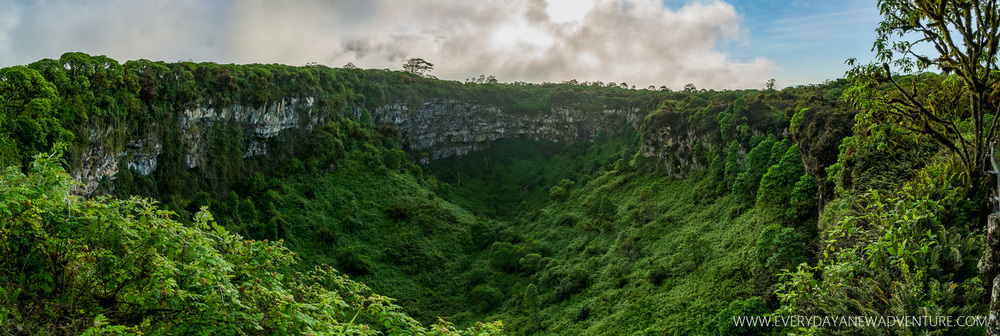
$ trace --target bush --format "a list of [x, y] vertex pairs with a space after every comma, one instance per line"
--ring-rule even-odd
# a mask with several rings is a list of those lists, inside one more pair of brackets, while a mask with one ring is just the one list
[[806, 174], [797, 145], [793, 145], [784, 154], [778, 163], [770, 167], [761, 179], [756, 201], [757, 206], [774, 217], [786, 223], [791, 223], [808, 217], [816, 211], [815, 207], [817, 188], [812, 176]]
[[405, 204], [398, 204], [386, 210], [386, 215], [391, 219], [397, 221], [401, 221], [406, 220], [410, 218], [409, 210], [409, 206]]
[[580, 322], [587, 320], [590, 316], [591, 312], [589, 307], [585, 306], [578, 309], [574, 317], [574, 320]]
[[561, 279], [555, 290], [554, 294], [557, 301], [562, 301], [567, 299], [571, 296], [580, 292], [586, 288], [590, 283], [590, 277], [587, 271], [579, 267], [573, 269], [570, 273]]
[[793, 269], [801, 263], [806, 261], [806, 248], [801, 236], [794, 229], [784, 227], [777, 223], [767, 226], [757, 240], [757, 263], [766, 277], [772, 278], [781, 270]]
[[[885, 193], [874, 190], [855, 202], [858, 215], [843, 217], [825, 232], [827, 239], [820, 248], [825, 252], [815, 266], [802, 264], [796, 269], [783, 273], [776, 293], [782, 304], [779, 313], [789, 315], [841, 316], [860, 313], [866, 316], [941, 314], [964, 315], [978, 315], [987, 309], [982, 303], [983, 288], [974, 266], [980, 257], [984, 238], [981, 233], [970, 232], [968, 226], [946, 226], [940, 219], [953, 205], [954, 198], [935, 199], [934, 195], [949, 195], [955, 187], [947, 184], [914, 188], [910, 183], [896, 191]], [[922, 194], [923, 187], [947, 192]], [[883, 328], [871, 330], [872, 334], [890, 332]]]
[[[365, 324], [373, 322], [393, 334], [424, 334], [429, 332], [384, 297], [324, 266], [305, 272], [291, 271], [297, 259], [281, 242], [245, 241], [215, 223], [211, 214], [203, 208], [187, 226], [170, 219], [175, 214], [155, 207], [150, 201], [134, 198], [126, 200], [99, 198], [82, 201], [70, 195], [72, 181], [55, 159], [38, 158], [27, 176], [14, 167], [6, 169], [0, 177], [0, 215], [9, 220], [0, 221], [0, 250], [0, 288], [8, 289], [0, 292], [0, 331], [28, 330], [42, 334], [89, 334], [124, 331], [150, 335], [231, 334], [336, 334], [350, 325], [362, 330], [373, 330]], [[479, 333], [471, 330], [462, 333], [482, 335], [489, 329], [499, 334], [496, 324], [485, 324]], [[434, 327], [447, 335], [458, 335], [455, 329], [445, 324]], [[359, 311], [366, 311], [364, 321], [351, 319]]]
[[550, 188], [549, 193], [550, 198], [555, 201], [560, 201], [560, 202], [564, 201], [568, 198], [568, 194], [567, 190], [562, 187], [558, 186], [554, 186]]
[[502, 303], [505, 296], [498, 288], [483, 284], [474, 287], [470, 292], [470, 305], [474, 307], [481, 312], [487, 312], [494, 309]]
[[544, 268], [549, 260], [536, 253], [530, 253], [518, 260], [522, 270], [529, 273], [534, 273]]
[[707, 328], [708, 334], [724, 336], [731, 335], [767, 335], [772, 330], [768, 328], [744, 326], [736, 326], [734, 322], [734, 318], [761, 316], [769, 313], [764, 301], [762, 298], [756, 296], [743, 300], [737, 300], [730, 303], [728, 307], [718, 312]]
[[761, 178], [765, 175], [771, 165], [770, 161], [772, 149], [776, 146], [776, 141], [773, 136], [770, 136], [753, 148], [747, 155], [744, 162], [743, 170], [736, 179], [733, 186], [733, 192], [750, 200], [756, 200]]
[[523, 247], [506, 242], [495, 242], [490, 248], [490, 259], [493, 266], [507, 272], [517, 272], [520, 268], [520, 259], [526, 255]]
[[368, 256], [364, 254], [360, 246], [339, 248], [336, 253], [337, 262], [340, 269], [345, 272], [354, 275], [363, 275], [370, 274], [373, 269], [375, 268], [374, 265]]
[[564, 188], [567, 192], [571, 191], [575, 184], [576, 183], [571, 180], [567, 179], [562, 179], [559, 183], [559, 187]]
[[612, 203], [610, 199], [606, 195], [602, 195], [599, 197], [594, 197], [593, 202], [589, 206], [589, 212], [595, 217], [605, 220], [611, 220], [618, 210], [618, 207]]
[[556, 224], [563, 226], [571, 227], [575, 225], [579, 221], [578, 217], [572, 214], [568, 213], [562, 213], [557, 220]]
[[650, 283], [658, 287], [669, 275], [669, 271], [666, 267], [660, 266], [656, 266], [649, 270], [646, 276], [647, 280]]

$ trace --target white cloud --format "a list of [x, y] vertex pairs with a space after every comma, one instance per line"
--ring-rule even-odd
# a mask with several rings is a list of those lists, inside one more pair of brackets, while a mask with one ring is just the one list
[[139, 58], [247, 63], [253, 62], [301, 65], [312, 61], [338, 67], [350, 61], [361, 67], [398, 69], [407, 57], [421, 57], [435, 64], [434, 76], [460, 80], [490, 73], [505, 81], [559, 82], [570, 79], [626, 82], [640, 87], [665, 85], [679, 90], [686, 82], [709, 88], [761, 87], [776, 67], [764, 57], [741, 61], [732, 59], [718, 47], [722, 44], [746, 40], [747, 33], [733, 6], [721, 1], [692, 2], [677, 9], [665, 8], [659, 0], [493, 0], [473, 1], [451, 0], [394, 1], [304, 0], [284, 1], [251, 0], [237, 1], [185, 0], [181, 2], [108, 0], [68, 2], [0, 0], [0, 8], [14, 8], [0, 15], [0, 65], [24, 64], [45, 57], [53, 58], [68, 50], [107, 55], [120, 60]]

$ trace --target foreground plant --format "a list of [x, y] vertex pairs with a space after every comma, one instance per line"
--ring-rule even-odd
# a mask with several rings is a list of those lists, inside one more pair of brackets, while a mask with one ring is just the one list
[[171, 219], [174, 215], [139, 197], [126, 200], [107, 198], [83, 200], [70, 195], [73, 182], [60, 166], [58, 156], [37, 157], [26, 176], [13, 166], [0, 174], [0, 271], [0, 331], [22, 334], [277, 335], [285, 334], [324, 335], [502, 335], [500, 322], [477, 324], [474, 328], [459, 331], [444, 321], [428, 329], [405, 314], [391, 300], [323, 265], [308, 272], [289, 271], [298, 258], [280, 242], [245, 240], [219, 226], [204, 207], [189, 226]]

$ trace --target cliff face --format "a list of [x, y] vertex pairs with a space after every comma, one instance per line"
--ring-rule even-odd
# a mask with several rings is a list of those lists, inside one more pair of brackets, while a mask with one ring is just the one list
[[177, 112], [176, 125], [149, 125], [150, 131], [144, 136], [125, 140], [125, 145], [115, 145], [116, 141], [108, 140], [114, 137], [115, 130], [110, 127], [89, 127], [88, 144], [82, 152], [78, 167], [70, 174], [81, 184], [76, 193], [87, 196], [96, 191], [102, 179], [114, 180], [120, 167], [131, 169], [142, 175], [148, 175], [156, 171], [164, 146], [161, 134], [170, 134], [174, 132], [161, 132], [163, 127], [174, 127], [183, 152], [183, 165], [187, 170], [203, 166], [209, 158], [207, 149], [216, 127], [231, 127], [242, 133], [244, 158], [268, 154], [267, 141], [290, 129], [312, 129], [320, 123], [321, 119], [313, 110], [315, 98], [288, 98], [257, 107], [234, 105], [217, 109], [206, 104]]
[[741, 101], [723, 105], [690, 108], [679, 110], [668, 108], [650, 114], [643, 120], [641, 129], [642, 139], [641, 154], [652, 161], [672, 175], [679, 178], [686, 177], [688, 172], [707, 167], [711, 164], [715, 153], [724, 153], [734, 139], [740, 146], [739, 154], [742, 158], [750, 150], [751, 139], [772, 135], [784, 137], [787, 131], [787, 120], [773, 117], [781, 110], [758, 101], [746, 104]]
[[155, 132], [150, 132], [148, 136], [144, 138], [129, 139], [124, 147], [111, 145], [109, 140], [116, 131], [109, 126], [103, 127], [92, 126], [88, 128], [87, 141], [89, 145], [80, 153], [79, 166], [69, 173], [79, 185], [75, 190], [76, 195], [88, 196], [94, 193], [102, 180], [113, 181], [119, 170], [119, 161], [126, 167], [137, 171], [144, 175], [152, 173], [157, 167], [157, 158], [162, 150], [162, 143]]
[[[679, 114], [670, 113], [647, 116], [650, 112], [636, 107], [622, 107], [599, 110], [560, 106], [536, 113], [508, 112], [497, 106], [462, 100], [434, 100], [418, 104], [406, 103], [389, 104], [375, 108], [371, 114], [376, 124], [397, 129], [404, 150], [413, 154], [418, 162], [426, 164], [433, 160], [489, 148], [494, 140], [517, 138], [567, 143], [595, 140], [600, 133], [615, 134], [626, 124], [643, 131], [641, 154], [656, 162], [671, 174], [680, 177], [687, 171], [707, 166], [710, 159], [704, 156], [714, 145], [711, 136], [698, 132]], [[164, 148], [163, 134], [175, 134], [182, 151], [183, 168], [192, 169], [205, 166], [209, 158], [208, 145], [221, 126], [241, 133], [243, 158], [269, 155], [268, 141], [287, 131], [310, 131], [325, 121], [315, 109], [316, 99], [309, 97], [282, 99], [257, 107], [238, 105], [219, 107], [204, 104], [176, 112], [175, 124], [169, 125], [150, 125], [148, 135], [129, 139], [117, 147], [109, 140], [115, 130], [109, 128], [90, 127], [88, 137], [89, 146], [83, 151], [77, 168], [71, 174], [81, 185], [77, 192], [81, 195], [92, 195], [103, 179], [114, 180], [120, 167], [131, 169], [142, 175], [149, 175], [156, 171]], [[356, 108], [350, 112], [352, 118], [360, 119], [363, 110]], [[177, 132], [161, 132], [163, 127], [173, 127]]]
[[700, 134], [680, 123], [676, 123], [655, 127], [645, 127], [642, 133], [642, 141], [641, 154], [647, 158], [652, 160], [665, 168], [670, 175], [681, 177], [688, 171], [707, 167], [711, 159], [706, 156], [714, 145], [711, 136], [706, 134]]
[[184, 154], [184, 168], [191, 169], [204, 165], [207, 158], [207, 150], [206, 143], [211, 136], [213, 127], [219, 126], [226, 127], [225, 122], [244, 132], [243, 158], [268, 154], [266, 141], [277, 136], [283, 131], [296, 128], [310, 130], [319, 124], [320, 118], [312, 113], [315, 100], [314, 98], [288, 98], [258, 108], [236, 105], [218, 109], [202, 106], [182, 111], [178, 121], [178, 127], [182, 145], [186, 150]]
[[[463, 155], [475, 150], [488, 148], [491, 142], [499, 139], [520, 138], [570, 143], [578, 141], [593, 141], [601, 133], [615, 134], [627, 122], [636, 128], [648, 112], [637, 108], [625, 108], [598, 110], [584, 110], [571, 107], [557, 107], [534, 114], [508, 113], [498, 107], [459, 100], [435, 100], [418, 105], [404, 104], [388, 104], [374, 109], [373, 118], [381, 126], [388, 126], [398, 129], [405, 150], [417, 154], [417, 160], [425, 164], [433, 160], [454, 155]], [[81, 185], [77, 194], [90, 196], [97, 190], [101, 180], [113, 181], [121, 167], [131, 169], [142, 175], [149, 175], [156, 171], [164, 146], [161, 134], [175, 134], [171, 132], [162, 132], [160, 128], [173, 127], [182, 151], [184, 169], [204, 167], [209, 158], [208, 145], [220, 127], [230, 127], [243, 135], [243, 158], [268, 155], [268, 141], [289, 130], [311, 130], [324, 121], [314, 110], [315, 98], [287, 98], [258, 107], [236, 105], [219, 108], [206, 104], [176, 112], [176, 125], [151, 125], [147, 136], [127, 140], [123, 145], [115, 146], [109, 141], [114, 129], [91, 127], [88, 139], [89, 145], [82, 152], [78, 167], [71, 174]], [[353, 118], [360, 118], [361, 109], [353, 109]]]
[[[595, 140], [600, 133], [615, 134], [626, 124], [642, 131], [642, 154], [667, 170], [671, 175], [682, 177], [689, 171], [707, 166], [711, 159], [707, 155], [717, 140], [710, 133], [700, 132], [682, 114], [664, 113], [649, 115], [650, 111], [635, 107], [608, 108], [603, 110], [581, 109], [570, 106], [558, 106], [536, 113], [508, 112], [497, 106], [462, 100], [433, 100], [422, 103], [396, 103], [377, 107], [370, 113], [377, 125], [397, 129], [404, 150], [413, 154], [418, 162], [426, 164], [433, 160], [489, 148], [494, 140], [517, 138], [567, 143]], [[157, 170], [164, 147], [163, 134], [175, 134], [181, 149], [183, 168], [192, 169], [205, 166], [209, 158], [208, 145], [221, 126], [241, 133], [243, 158], [269, 155], [268, 142], [286, 131], [310, 131], [325, 121], [315, 109], [316, 98], [282, 98], [259, 107], [235, 105], [220, 108], [205, 104], [175, 112], [175, 123], [171, 125], [150, 125], [148, 135], [120, 141], [117, 147], [109, 139], [115, 131], [109, 127], [90, 127], [88, 137], [90, 145], [81, 152], [78, 167], [71, 174], [81, 185], [77, 192], [81, 195], [91, 195], [97, 190], [101, 180], [114, 181], [120, 167], [131, 169], [142, 175], [149, 175]], [[354, 119], [360, 119], [363, 110], [356, 108], [349, 112]], [[173, 127], [177, 132], [162, 132], [163, 127]]]
[[[392, 104], [376, 108], [372, 115], [377, 124], [391, 126], [399, 130], [405, 150], [426, 154], [417, 159], [422, 163], [454, 155], [463, 155], [475, 150], [488, 148], [491, 142], [499, 139], [520, 138], [570, 143], [580, 141], [592, 141], [602, 132], [613, 134], [619, 131], [625, 121], [635, 127], [648, 112], [637, 108], [606, 109], [597, 111], [582, 110], [571, 107], [555, 107], [547, 111], [531, 114], [505, 112], [499, 107], [454, 100], [437, 100], [416, 105], [406, 104]], [[354, 111], [358, 116], [361, 111]]]

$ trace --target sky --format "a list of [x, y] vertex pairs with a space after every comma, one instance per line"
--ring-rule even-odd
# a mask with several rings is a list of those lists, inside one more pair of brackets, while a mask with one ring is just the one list
[[337, 68], [350, 62], [361, 68], [400, 69], [407, 58], [420, 57], [434, 64], [431, 74], [440, 78], [463, 81], [483, 75], [494, 75], [501, 82], [561, 82], [569, 80], [626, 83], [641, 88], [666, 86], [677, 91], [690, 82], [700, 88], [723, 89], [762, 88], [773, 77], [779, 86], [814, 84], [844, 76], [846, 58], [870, 59], [874, 32], [880, 17], [874, 0], [521, 0], [155, 0], [0, 0], [0, 67], [25, 64], [44, 58], [57, 58], [66, 51], [80, 51], [124, 61], [134, 59], [231, 63], [276, 63], [300, 65], [314, 62]]

